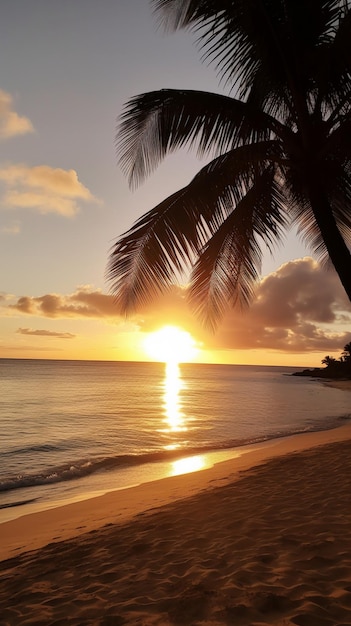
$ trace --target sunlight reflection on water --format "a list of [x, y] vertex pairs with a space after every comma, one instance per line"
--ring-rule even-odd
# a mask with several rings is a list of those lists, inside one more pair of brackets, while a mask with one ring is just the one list
[[164, 396], [163, 396], [165, 416], [165, 420], [168, 426], [167, 431], [170, 432], [177, 432], [186, 431], [187, 427], [185, 421], [185, 417], [181, 410], [180, 391], [184, 388], [184, 383], [181, 377], [179, 366], [179, 364], [175, 362], [168, 362], [166, 364], [164, 386]]
[[172, 470], [171, 475], [174, 476], [194, 472], [204, 469], [206, 465], [205, 458], [201, 456], [197, 455], [198, 456], [194, 456], [181, 459], [172, 462]]

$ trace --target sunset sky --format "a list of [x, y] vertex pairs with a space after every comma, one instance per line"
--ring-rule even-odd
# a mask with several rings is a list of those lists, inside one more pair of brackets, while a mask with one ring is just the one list
[[351, 340], [350, 305], [333, 270], [321, 269], [293, 232], [287, 237], [284, 247], [277, 249], [273, 258], [265, 252], [261, 282], [257, 289], [257, 298], [249, 310], [229, 312], [214, 335], [205, 331], [187, 308], [182, 290], [176, 287], [172, 293], [126, 321], [117, 314], [105, 278], [108, 253], [113, 241], [141, 215], [167, 196], [188, 183], [201, 166], [196, 156], [182, 151], [168, 158], [140, 188], [132, 192], [118, 166], [114, 143], [117, 119], [126, 101], [137, 93], [163, 88], [188, 88], [226, 93], [218, 84], [214, 68], [202, 64], [192, 37], [187, 33], [165, 34], [158, 27], [147, 0], [61, 0], [55, 3], [44, 0], [5, 0], [1, 6], [0, 49], [2, 64], [0, 80], [0, 207], [1, 273], [0, 294], [0, 357], [65, 359], [148, 360], [142, 344], [147, 334], [167, 324], [177, 325], [191, 333], [199, 348], [197, 359], [206, 362], [317, 366], [326, 354], [339, 356], [345, 343]]

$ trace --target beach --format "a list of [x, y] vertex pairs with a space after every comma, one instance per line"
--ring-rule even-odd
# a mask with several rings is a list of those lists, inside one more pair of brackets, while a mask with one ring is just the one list
[[248, 451], [206, 470], [169, 478], [12, 520], [0, 525], [0, 624], [12, 626], [19, 624], [52, 625], [68, 624], [115, 625], [129, 624], [150, 625], [288, 624], [324, 626], [351, 623], [351, 425], [336, 429], [293, 436], [251, 447]]

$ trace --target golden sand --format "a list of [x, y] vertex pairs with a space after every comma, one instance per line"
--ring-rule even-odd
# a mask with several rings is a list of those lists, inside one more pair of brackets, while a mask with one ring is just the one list
[[0, 547], [3, 560], [0, 564], [0, 624], [10, 626], [30, 624], [37, 626], [91, 625], [110, 626], [132, 625], [185, 626], [248, 625], [351, 626], [351, 425], [336, 430], [293, 437], [255, 447], [247, 454], [202, 472], [171, 478], [25, 517], [0, 525]]

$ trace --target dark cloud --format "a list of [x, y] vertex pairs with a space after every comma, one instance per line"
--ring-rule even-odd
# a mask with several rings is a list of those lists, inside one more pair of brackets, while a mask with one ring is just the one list
[[39, 297], [20, 297], [15, 304], [9, 305], [10, 308], [19, 312], [39, 316], [54, 318], [91, 318], [118, 317], [112, 296], [106, 295], [97, 290], [93, 291], [87, 288], [83, 288], [70, 295], [47, 294]]
[[342, 288], [334, 270], [325, 270], [309, 257], [284, 264], [275, 272], [263, 279], [257, 290], [257, 298], [247, 310], [240, 312], [234, 310], [229, 313], [213, 338], [211, 343], [218, 348], [239, 349], [261, 349], [297, 352], [339, 350], [351, 337], [350, 331], [335, 332], [335, 324], [351, 323], [351, 306]]
[[[294, 352], [339, 351], [351, 338], [351, 306], [334, 270], [322, 269], [311, 257], [288, 262], [261, 281], [257, 288], [256, 298], [250, 307], [242, 311], [235, 309], [230, 311], [219, 325], [216, 333], [210, 336], [195, 318], [187, 306], [185, 289], [175, 287], [139, 312], [131, 321], [144, 332], [150, 332], [164, 324], [173, 324], [181, 326], [190, 333], [206, 347], [216, 349], [258, 349]], [[38, 297], [20, 297], [15, 304], [6, 306], [13, 311], [48, 318], [80, 318], [103, 319], [115, 324], [122, 321], [116, 310], [113, 297], [85, 286], [68, 295], [48, 294]]]
[[187, 307], [184, 289], [174, 288], [164, 297], [157, 300], [146, 309], [139, 323], [143, 330], [152, 331], [165, 321], [181, 325], [187, 330], [206, 347], [223, 350], [255, 349], [274, 350], [286, 352], [339, 351], [341, 347], [351, 339], [351, 335], [348, 330], [344, 332], [335, 330], [336, 326], [351, 324], [351, 307], [334, 270], [325, 270], [309, 257], [287, 263], [261, 281], [256, 290], [256, 298], [249, 308], [242, 310], [232, 309], [219, 324], [216, 332], [211, 335], [205, 332], [203, 327], [196, 321]]
[[[31, 353], [34, 349], [36, 353], [41, 352], [48, 352], [52, 353], [53, 351], [57, 352], [63, 352], [62, 348], [59, 348], [55, 346], [54, 351], [52, 346], [27, 345], [7, 345], [5, 344], [1, 346], [4, 351], [5, 349], [8, 354], [13, 353], [20, 353], [20, 355], [26, 353]], [[32, 358], [31, 356], [27, 358]]]
[[25, 335], [38, 336], [50, 337], [68, 339], [72, 339], [76, 337], [74, 334], [66, 332], [57, 332], [39, 329], [36, 330], [28, 328], [18, 328], [16, 333]]
[[33, 299], [29, 297], [20, 297], [15, 305], [9, 305], [9, 308], [17, 309], [19, 312], [23, 313], [32, 314], [35, 312], [35, 308], [33, 305]]

